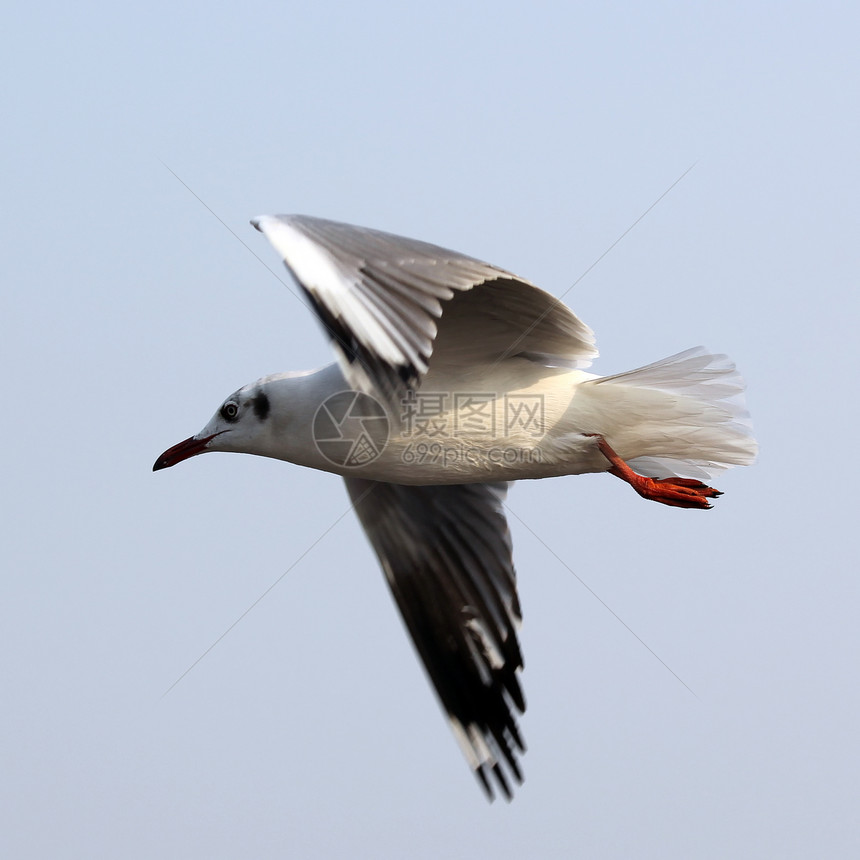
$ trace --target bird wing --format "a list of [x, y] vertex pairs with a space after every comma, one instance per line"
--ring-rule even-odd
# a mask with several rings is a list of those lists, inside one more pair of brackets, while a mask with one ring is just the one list
[[518, 784], [523, 780], [516, 756], [525, 749], [515, 717], [526, 709], [518, 675], [523, 663], [516, 632], [521, 620], [509, 532], [503, 510], [507, 483], [434, 486], [407, 486], [346, 477], [346, 486], [361, 522], [377, 554], [389, 586], [414, 643], [464, 753], [490, 799], [494, 796], [492, 777], [508, 800], [512, 795], [506, 768]]
[[280, 215], [255, 218], [251, 223], [269, 239], [310, 301], [332, 339], [344, 374], [352, 387], [394, 403], [407, 389], [416, 387], [427, 372], [431, 362], [462, 367], [520, 356], [548, 365], [585, 366], [597, 353], [592, 332], [563, 303], [527, 281], [499, 268], [431, 244], [378, 231], [301, 215]]

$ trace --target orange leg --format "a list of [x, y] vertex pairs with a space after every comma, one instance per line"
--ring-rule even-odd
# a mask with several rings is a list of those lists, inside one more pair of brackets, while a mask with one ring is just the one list
[[612, 465], [609, 472], [630, 484], [640, 496], [671, 506], [687, 508], [699, 508], [708, 509], [712, 506], [706, 499], [721, 496], [721, 492], [706, 485], [697, 480], [673, 477], [660, 479], [642, 476], [632, 470], [628, 464], [621, 459], [603, 437], [599, 437], [598, 448]]

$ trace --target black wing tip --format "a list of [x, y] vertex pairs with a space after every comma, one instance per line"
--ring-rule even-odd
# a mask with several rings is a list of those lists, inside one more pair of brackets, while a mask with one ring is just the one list
[[514, 798], [514, 788], [511, 786], [509, 776], [512, 777], [516, 786], [521, 786], [524, 780], [519, 767], [511, 770], [511, 774], [507, 775], [498, 761], [481, 763], [474, 771], [488, 802], [493, 803], [499, 795], [508, 803], [512, 802]]
[[[518, 757], [526, 752], [526, 747], [513, 714], [508, 710], [502, 725], [486, 725], [481, 732], [486, 746], [483, 759], [473, 769], [489, 801], [494, 802], [497, 791], [508, 802], [513, 800], [515, 786], [523, 785], [524, 777]], [[473, 747], [474, 753], [479, 752]]]
[[495, 794], [486, 774], [484, 765], [480, 765], [474, 769], [474, 773], [480, 784], [484, 792], [486, 798], [488, 802], [493, 803], [495, 800]]

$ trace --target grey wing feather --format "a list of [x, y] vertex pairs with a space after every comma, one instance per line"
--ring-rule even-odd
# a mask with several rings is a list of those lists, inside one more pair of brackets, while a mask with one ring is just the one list
[[356, 511], [379, 558], [392, 593], [462, 749], [490, 799], [495, 784], [508, 799], [511, 795], [510, 777], [518, 783], [523, 780], [517, 757], [525, 748], [515, 717], [526, 709], [518, 677], [523, 662], [516, 634], [521, 618], [509, 534], [502, 506], [507, 484], [479, 484], [436, 486], [403, 486], [350, 477], [344, 480]]
[[439, 364], [489, 362], [520, 356], [543, 364], [586, 365], [597, 353], [592, 332], [564, 304], [527, 281], [497, 267], [435, 245], [374, 230], [306, 216], [263, 216], [251, 222], [270, 240], [309, 299], [331, 337], [348, 382], [356, 388], [392, 401], [420, 382], [432, 361]]

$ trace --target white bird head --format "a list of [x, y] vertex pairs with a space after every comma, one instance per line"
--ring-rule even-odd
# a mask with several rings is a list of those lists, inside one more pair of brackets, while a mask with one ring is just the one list
[[191, 457], [209, 451], [221, 451], [255, 453], [265, 453], [266, 442], [273, 432], [270, 419], [271, 401], [266, 389], [266, 380], [259, 380], [238, 390], [226, 399], [204, 428], [198, 433], [166, 450], [155, 462], [153, 471], [167, 468]]

